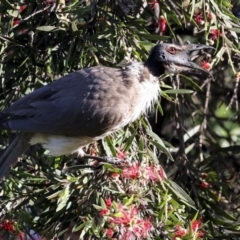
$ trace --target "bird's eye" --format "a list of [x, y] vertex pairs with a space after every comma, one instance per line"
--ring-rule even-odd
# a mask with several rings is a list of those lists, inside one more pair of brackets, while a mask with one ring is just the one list
[[169, 53], [174, 54], [176, 53], [176, 48], [172, 47], [171, 46], [168, 50]]

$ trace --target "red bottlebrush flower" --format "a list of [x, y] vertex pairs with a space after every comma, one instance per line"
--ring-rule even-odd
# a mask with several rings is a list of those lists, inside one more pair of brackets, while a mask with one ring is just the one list
[[25, 238], [25, 234], [23, 232], [19, 232], [18, 235], [18, 239], [20, 240], [24, 240]]
[[105, 203], [107, 207], [111, 207], [112, 206], [112, 202], [110, 198], [106, 198], [108, 199], [105, 199]]
[[13, 22], [13, 26], [18, 25], [19, 24], [21, 20], [17, 18], [14, 18]]
[[209, 183], [204, 181], [202, 182], [201, 183], [201, 187], [204, 188], [208, 188], [209, 187]]
[[165, 18], [161, 16], [158, 20], [156, 24], [156, 26], [157, 32], [161, 33], [163, 35], [165, 34], [167, 27], [167, 23]]
[[141, 175], [140, 168], [138, 164], [134, 164], [128, 167], [129, 168], [124, 168], [122, 174], [121, 173], [122, 178], [131, 179], [136, 179], [140, 177]]
[[[19, 25], [21, 22], [21, 20], [17, 18], [14, 18], [13, 21], [13, 26]], [[29, 30], [27, 29], [21, 29], [23, 30], [16, 31], [16, 35], [20, 35], [25, 33]]]
[[126, 152], [125, 152], [121, 149], [120, 148], [117, 152], [117, 158], [121, 160], [124, 160], [126, 158], [127, 154]]
[[[152, 222], [148, 219], [142, 219], [138, 221], [137, 222], [137, 226], [139, 230], [138, 229], [139, 234], [135, 234], [138, 235], [140, 237], [147, 238], [149, 234], [149, 230], [150, 232], [153, 228]], [[138, 232], [136, 231], [134, 230], [134, 232]]]
[[202, 231], [198, 231], [198, 237], [200, 238], [204, 236], [206, 234]]
[[212, 13], [210, 12], [207, 13], [207, 18], [208, 22], [211, 22], [213, 18]]
[[162, 167], [160, 167], [158, 171], [158, 173], [161, 179], [164, 180], [165, 179], [165, 175], [164, 171]]
[[112, 178], [117, 179], [119, 178], [120, 174], [118, 173], [112, 173], [111, 176]]
[[175, 237], [181, 237], [185, 236], [188, 232], [188, 230], [184, 228], [179, 225], [178, 225], [175, 227], [176, 229], [174, 236]]
[[97, 156], [97, 152], [96, 148], [92, 145], [91, 145], [88, 151], [89, 151], [89, 154], [93, 156]]
[[217, 38], [222, 35], [221, 34], [220, 30], [216, 29], [212, 29], [210, 30], [211, 38], [213, 41], [217, 39]]
[[208, 174], [206, 173], [201, 173], [201, 177], [205, 179], [207, 178]]
[[142, 219], [139, 215], [139, 209], [134, 205], [128, 206], [124, 206], [119, 204], [118, 207], [119, 211], [116, 215], [111, 218], [110, 223], [116, 226], [117, 227], [120, 225], [124, 230], [124, 232], [122, 236], [121, 235], [121, 240], [126, 239], [126, 240], [131, 239], [131, 236], [135, 236], [142, 239], [143, 238], [147, 238], [149, 235], [149, 230], [150, 232], [153, 228], [152, 222], [148, 219]]
[[155, 8], [157, 4], [159, 4], [157, 0], [155, 0], [153, 1], [148, 3], [148, 4], [153, 10]]
[[100, 215], [103, 216], [108, 215], [109, 214], [109, 210], [107, 209], [101, 209], [99, 212]]
[[49, 5], [51, 5], [55, 3], [57, 1], [53, 0], [44, 0], [45, 3]]
[[191, 222], [191, 227], [193, 231], [198, 231], [198, 229], [202, 227], [203, 224], [202, 223], [200, 219], [196, 220], [195, 220]]
[[110, 222], [118, 224], [122, 224], [127, 226], [130, 225], [131, 221], [135, 218], [136, 218], [136, 217], [138, 213], [138, 209], [134, 206], [133, 206], [129, 209], [124, 209], [124, 206], [123, 206], [119, 204], [118, 207], [119, 211], [121, 216], [119, 217], [113, 217]]
[[105, 232], [107, 236], [107, 237], [111, 238], [113, 236], [114, 232], [113, 230], [109, 228], [110, 229], [106, 229]]
[[204, 18], [202, 12], [197, 12], [194, 17], [195, 22], [199, 25], [203, 25], [204, 23]]
[[210, 70], [211, 68], [211, 64], [205, 60], [204, 59], [201, 63], [202, 68], [207, 69], [205, 70]]
[[148, 179], [156, 182], [164, 180], [165, 176], [164, 172], [161, 166], [159, 165], [150, 165], [152, 166], [147, 166], [144, 168], [145, 172], [145, 178], [147, 178]]
[[29, 173], [35, 172], [35, 168], [31, 167], [29, 167], [29, 171], [28, 169]]
[[127, 229], [123, 235], [121, 239], [122, 240], [127, 240], [131, 239], [132, 233], [133, 232]]
[[19, 13], [21, 13], [29, 6], [27, 5], [21, 5], [19, 9]]
[[0, 229], [10, 232], [14, 232], [15, 230], [15, 228], [13, 220], [4, 220], [0, 222]]

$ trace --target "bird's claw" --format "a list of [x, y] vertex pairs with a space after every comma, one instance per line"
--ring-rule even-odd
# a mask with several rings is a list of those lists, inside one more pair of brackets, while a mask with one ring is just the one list
[[126, 160], [122, 160], [118, 158], [114, 157], [105, 156], [103, 157], [102, 157], [105, 162], [108, 163], [116, 165], [122, 165], [123, 163], [127, 163], [127, 161]]

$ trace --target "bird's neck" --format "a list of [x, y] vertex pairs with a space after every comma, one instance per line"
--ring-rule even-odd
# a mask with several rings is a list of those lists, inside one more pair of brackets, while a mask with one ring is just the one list
[[148, 58], [146, 62], [145, 61], [144, 66], [148, 68], [152, 75], [156, 77], [160, 77], [163, 73], [164, 74], [165, 69], [164, 68], [163, 64], [161, 62], [157, 62], [152, 59], [153, 58]]

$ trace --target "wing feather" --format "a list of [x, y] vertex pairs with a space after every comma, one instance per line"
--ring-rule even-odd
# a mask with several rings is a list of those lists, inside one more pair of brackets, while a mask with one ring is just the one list
[[[135, 93], [130, 91], [129, 84], [120, 83], [115, 81], [125, 81], [122, 77], [122, 70], [104, 67], [94, 67], [74, 72], [36, 90], [12, 104], [4, 113], [7, 117], [4, 121], [3, 126], [7, 128], [19, 131], [61, 135], [81, 136], [96, 136], [101, 135], [109, 131], [113, 126], [118, 124], [125, 116], [126, 112], [130, 111], [129, 107], [130, 95]], [[130, 94], [123, 94], [124, 90], [128, 90]]]

